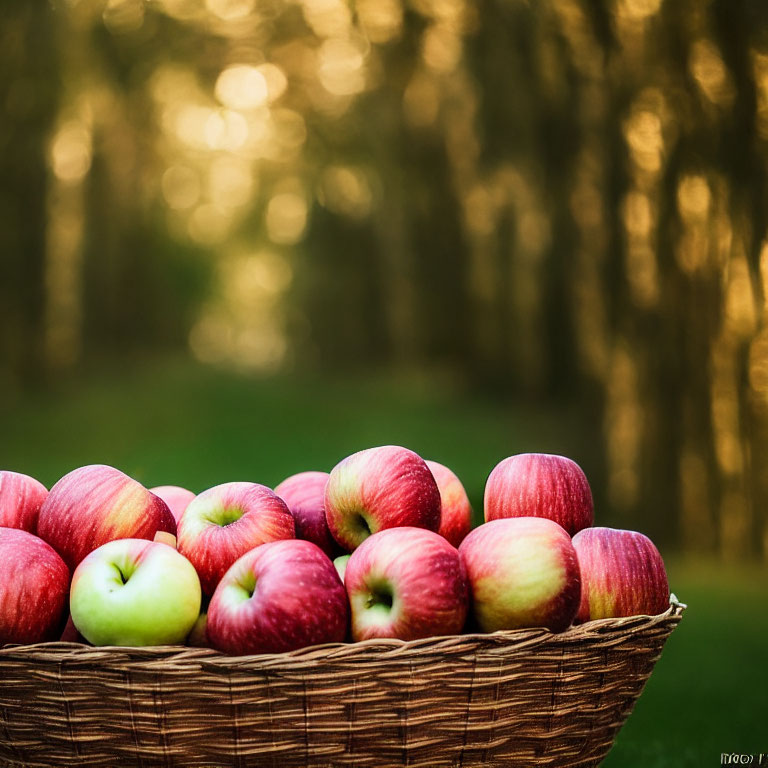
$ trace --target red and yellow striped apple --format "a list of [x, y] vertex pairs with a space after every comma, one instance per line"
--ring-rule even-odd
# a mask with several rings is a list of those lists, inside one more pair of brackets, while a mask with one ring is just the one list
[[572, 460], [562, 456], [534, 453], [511, 456], [498, 463], [491, 472], [486, 483], [484, 498], [484, 513], [486, 521], [518, 517], [536, 517], [547, 518], [559, 524], [572, 536], [577, 532], [593, 524], [594, 510], [590, 486], [582, 469]]
[[185, 488], [173, 485], [165, 485], [151, 488], [149, 490], [165, 502], [173, 515], [177, 525], [183, 513], [190, 502], [194, 499], [196, 494]]
[[448, 540], [454, 547], [458, 547], [471, 528], [471, 522], [472, 508], [463, 485], [457, 475], [449, 468], [435, 461], [427, 460], [426, 462], [437, 483], [441, 499], [441, 520], [438, 533]]
[[404, 640], [459, 633], [464, 626], [468, 608], [468, 588], [466, 574], [457, 550], [443, 537], [435, 532], [421, 528], [399, 527], [383, 530], [370, 536], [355, 549], [347, 563], [344, 580], [350, 602], [352, 638], [357, 641], [373, 638], [398, 638]]
[[28, 475], [3, 469], [0, 473], [0, 526], [20, 529], [36, 534], [38, 516], [42, 505], [48, 495], [48, 491], [43, 484]]
[[176, 523], [166, 503], [121, 471], [107, 465], [88, 465], [74, 470], [63, 477], [52, 487], [40, 510], [37, 529], [38, 535], [57, 550], [72, 571], [89, 552], [109, 541], [122, 538], [152, 539], [159, 530], [176, 534]]
[[201, 492], [189, 505], [182, 516], [178, 526], [177, 545], [179, 552], [190, 560], [199, 574], [204, 595], [212, 595], [219, 581], [230, 566], [241, 556], [251, 549], [265, 543], [283, 539], [293, 539], [295, 535], [294, 520], [285, 502], [266, 486], [249, 482], [228, 482]]
[[603, 527], [594, 527], [579, 532], [572, 538], [579, 562], [582, 582], [581, 601], [576, 621], [582, 622], [596, 619], [640, 615], [656, 615], [665, 611], [669, 606], [670, 591], [663, 559], [653, 542], [643, 534], [633, 531]]
[[225, 574], [216, 589], [209, 605], [206, 635], [212, 646], [224, 652], [234, 654], [276, 653], [321, 643], [340, 642], [345, 639], [348, 622], [348, 606], [346, 592], [333, 564], [326, 554], [314, 543], [297, 539], [267, 543], [248, 552], [238, 559]]
[[344, 459], [332, 469], [325, 489], [325, 509], [329, 530], [338, 543], [350, 553], [371, 534], [393, 527], [410, 526], [437, 531], [440, 525], [440, 494], [436, 481], [424, 460], [413, 451], [399, 446], [381, 446], [360, 451]]
[[459, 549], [470, 583], [474, 616], [480, 629], [485, 632], [510, 629], [544, 627], [556, 632], [563, 631], [573, 622], [579, 606], [580, 594], [580, 575], [576, 552], [568, 534], [560, 525], [546, 518], [518, 517], [490, 521], [473, 530], [464, 540]]
[[15, 528], [0, 527], [0, 645], [11, 643], [26, 644], [58, 639], [62, 632], [67, 615], [67, 600], [70, 582], [70, 572], [63, 560], [50, 545], [31, 533]]

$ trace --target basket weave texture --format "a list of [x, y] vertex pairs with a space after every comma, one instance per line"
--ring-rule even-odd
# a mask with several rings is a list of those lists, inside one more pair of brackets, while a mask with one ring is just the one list
[[135, 648], [93, 648], [67, 642], [0, 648], [0, 764], [9, 766], [267, 766], [271, 768], [401, 766], [429, 768], [476, 766], [567, 767], [598, 765], [632, 709], [668, 637], [681, 618], [683, 607], [674, 602], [666, 613], [656, 616], [593, 621], [556, 635], [541, 629], [454, 636], [406, 642], [392, 640], [318, 646], [291, 653], [254, 656], [226, 656], [209, 649], [169, 647]]

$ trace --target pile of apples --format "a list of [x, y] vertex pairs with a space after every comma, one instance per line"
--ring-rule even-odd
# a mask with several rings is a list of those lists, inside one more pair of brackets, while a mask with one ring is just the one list
[[71, 640], [101, 646], [186, 644], [209, 646], [230, 654], [283, 652], [322, 643], [385, 638], [409, 639], [540, 626], [559, 633], [573, 624], [600, 618], [662, 613], [669, 605], [669, 588], [664, 563], [654, 543], [638, 532], [593, 526], [593, 499], [587, 478], [576, 462], [562, 456], [528, 453], [505, 458], [490, 472], [484, 492], [484, 523], [471, 530], [471, 507], [461, 481], [450, 469], [397, 445], [362, 449], [338, 463], [329, 473], [309, 471], [290, 476], [274, 489], [253, 482], [228, 482], [197, 494], [171, 485], [149, 490], [112, 466], [91, 465], [69, 472], [48, 491], [40, 482], [20, 473], [0, 470], [0, 644]]

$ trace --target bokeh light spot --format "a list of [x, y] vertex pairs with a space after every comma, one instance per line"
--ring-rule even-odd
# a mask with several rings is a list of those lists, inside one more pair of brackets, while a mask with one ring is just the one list
[[50, 155], [52, 169], [57, 178], [64, 182], [75, 183], [81, 180], [89, 171], [91, 164], [91, 138], [89, 129], [81, 121], [73, 120], [65, 123], [55, 135], [51, 146]]
[[357, 94], [365, 88], [364, 53], [360, 44], [355, 40], [335, 38], [324, 41], [319, 52], [319, 68], [318, 72], [320, 80], [325, 89], [332, 94], [341, 96]]
[[217, 99], [225, 106], [235, 110], [251, 110], [262, 106], [267, 102], [269, 95], [267, 81], [263, 73], [255, 66], [241, 64], [231, 66], [222, 71], [217, 80], [214, 91]]
[[307, 223], [307, 203], [303, 196], [295, 192], [280, 192], [272, 197], [267, 207], [266, 216], [266, 222], [268, 235], [271, 241], [278, 244], [291, 245], [297, 243], [302, 239]]
[[164, 198], [172, 209], [181, 210], [190, 208], [198, 202], [200, 195], [200, 180], [198, 175], [193, 169], [183, 165], [175, 165], [168, 168], [162, 176], [161, 185]]

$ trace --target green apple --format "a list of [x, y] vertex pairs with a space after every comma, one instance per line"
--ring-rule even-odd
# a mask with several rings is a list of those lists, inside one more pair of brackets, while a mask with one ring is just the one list
[[96, 646], [113, 645], [131, 646], [162, 645], [183, 643], [200, 615], [201, 601], [200, 581], [194, 567], [183, 555], [167, 544], [139, 539], [118, 539], [100, 546], [85, 557], [77, 567], [73, 576], [70, 595], [70, 612], [75, 627], [89, 642]]
[[347, 554], [334, 558], [333, 563], [342, 581], [344, 581], [345, 573], [347, 565], [350, 559], [351, 555]]

